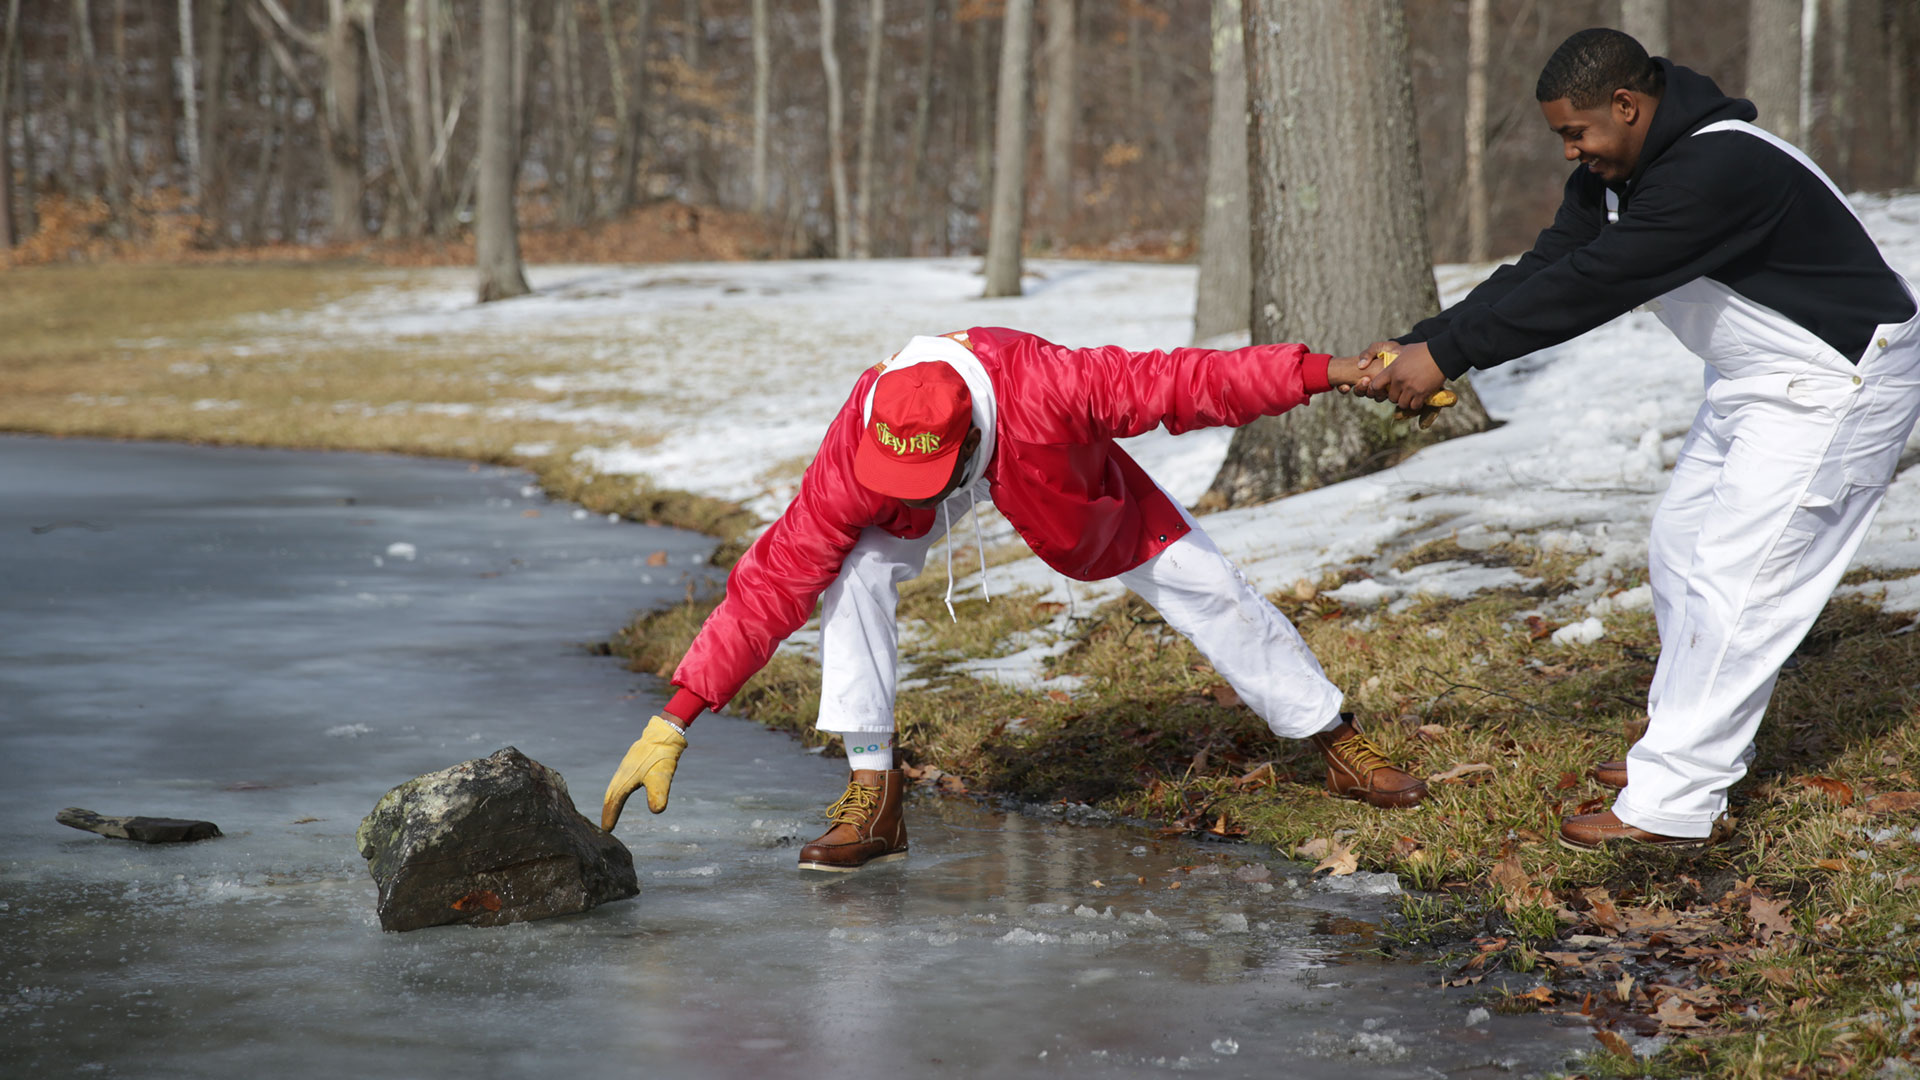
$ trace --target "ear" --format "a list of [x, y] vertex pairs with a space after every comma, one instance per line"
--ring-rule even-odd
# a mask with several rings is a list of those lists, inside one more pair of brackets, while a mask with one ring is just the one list
[[1633, 92], [1624, 88], [1614, 90], [1610, 100], [1610, 109], [1615, 119], [1621, 123], [1630, 126], [1635, 124], [1642, 110], [1640, 100]]
[[961, 453], [962, 458], [969, 456], [977, 450], [982, 438], [981, 430], [977, 427], [971, 427], [962, 444]]

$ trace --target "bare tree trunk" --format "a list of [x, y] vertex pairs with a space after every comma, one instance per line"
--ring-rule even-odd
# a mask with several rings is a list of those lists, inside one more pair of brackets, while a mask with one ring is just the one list
[[229, 11], [230, 0], [199, 0], [196, 6], [200, 11], [204, 32], [196, 35], [199, 54], [198, 77], [202, 90], [199, 98], [197, 142], [200, 165], [199, 188], [201, 217], [214, 229], [223, 213], [225, 198], [222, 133], [225, 121]]
[[[32, 123], [35, 112], [24, 62], [16, 62], [14, 69], [14, 92], [20, 117], [20, 130], [22, 150], [21, 171], [24, 187], [19, 193], [18, 217], [14, 219], [13, 227], [17, 236], [23, 238], [33, 235], [38, 229], [37, 204], [40, 170], [36, 144], [41, 132], [36, 132]], [[44, 131], [44, 119], [40, 125]]]
[[548, 47], [553, 72], [551, 87], [554, 112], [548, 129], [554, 132], [551, 150], [550, 177], [554, 184], [556, 215], [562, 223], [573, 227], [583, 223], [592, 193], [587, 165], [587, 148], [591, 135], [591, 114], [585, 99], [577, 5], [573, 0], [561, 2]]
[[1798, 72], [1797, 105], [1800, 136], [1794, 141], [1806, 144], [1808, 155], [1812, 155], [1814, 115], [1812, 92], [1818, 33], [1820, 0], [1802, 0], [1800, 7], [1800, 59]]
[[1042, 54], [1042, 69], [1045, 77], [1041, 146], [1042, 171], [1041, 200], [1042, 216], [1053, 233], [1064, 232], [1072, 211], [1072, 155], [1078, 109], [1077, 92], [1077, 24], [1075, 0], [1044, 0], [1045, 36]]
[[754, 215], [763, 215], [767, 212], [768, 189], [768, 148], [770, 113], [770, 86], [771, 64], [770, 26], [766, 0], [752, 0], [751, 23], [753, 70], [752, 111], [751, 208]]
[[[702, 126], [702, 117], [691, 117], [686, 132], [685, 176], [688, 200], [696, 205], [716, 204], [719, 200], [711, 158], [712, 148]], [[700, 0], [683, 0], [684, 58], [689, 70], [697, 76], [704, 66], [705, 25]]]
[[433, 92], [435, 63], [438, 51], [431, 42], [439, 35], [433, 0], [406, 0], [404, 12], [405, 44], [403, 67], [407, 92], [409, 137], [410, 144], [407, 165], [412, 174], [417, 200], [417, 214], [407, 230], [410, 235], [421, 236], [436, 230], [442, 197], [444, 169], [439, 165], [437, 152], [441, 129]]
[[525, 47], [514, 40], [509, 0], [481, 0], [481, 69], [478, 191], [475, 221], [476, 256], [479, 270], [478, 300], [483, 303], [519, 296], [529, 292], [521, 264], [514, 207], [515, 142], [511, 104], [514, 51]]
[[1007, 0], [997, 96], [995, 163], [984, 296], [988, 297], [1021, 296], [1022, 254], [1026, 191], [1028, 84], [1033, 0]]
[[1831, 14], [1828, 33], [1832, 36], [1829, 43], [1832, 85], [1827, 112], [1831, 120], [1834, 148], [1834, 178], [1844, 191], [1853, 188], [1852, 160], [1854, 120], [1852, 109], [1852, 96], [1854, 92], [1854, 62], [1850, 51], [1852, 10], [1849, 0], [1827, 0]]
[[990, 43], [990, 21], [983, 17], [977, 17], [970, 21], [973, 30], [972, 55], [972, 103], [971, 132], [973, 137], [974, 173], [977, 189], [984, 193], [990, 187], [993, 168], [994, 73], [991, 62]]
[[902, 191], [907, 227], [906, 248], [908, 254], [921, 254], [920, 238], [922, 223], [926, 215], [920, 193], [920, 180], [922, 165], [926, 157], [930, 133], [934, 70], [937, 54], [940, 0], [925, 0], [923, 15], [923, 48], [918, 77], [914, 116], [909, 145]]
[[[1406, 30], [1400, 0], [1352, 0], [1339, 4], [1297, 4], [1286, 0], [1244, 0], [1250, 111], [1249, 141], [1254, 283], [1253, 341], [1303, 341], [1317, 349], [1347, 354], [1432, 314], [1438, 307], [1425, 224]], [[1308, 407], [1239, 428], [1206, 501], [1218, 506], [1262, 501], [1378, 468], [1418, 444], [1417, 437], [1391, 423], [1387, 406], [1341, 395], [1326, 395]], [[1483, 429], [1488, 421], [1475, 396], [1463, 391], [1460, 402], [1428, 436]]]
[[1669, 49], [1670, 21], [1669, 0], [1621, 0], [1621, 29], [1640, 43], [1650, 55], [1665, 56]]
[[607, 0], [600, 0], [604, 36], [614, 93], [618, 131], [616, 150], [616, 174], [610, 210], [615, 217], [639, 204], [643, 193], [642, 167], [644, 162], [647, 121], [648, 60], [652, 34], [652, 0], [636, 0], [636, 36], [630, 65], [620, 54], [617, 29]]
[[1241, 0], [1213, 0], [1211, 56], [1213, 89], [1208, 145], [1208, 165], [1197, 289], [1194, 340], [1198, 342], [1249, 328], [1251, 307], [1250, 224], [1248, 211], [1247, 86]]
[[1801, 0], [1749, 0], [1747, 82], [1745, 94], [1758, 109], [1758, 125], [1790, 142], [1799, 143], [1801, 139], [1801, 118], [1799, 113]]
[[198, 61], [194, 38], [195, 15], [192, 0], [176, 0], [180, 40], [178, 68], [185, 119], [185, 149], [189, 198], [197, 204], [200, 200], [202, 174], [198, 97], [199, 80]]
[[114, 0], [113, 43], [114, 68], [109, 166], [110, 201], [124, 209], [130, 201], [133, 189], [133, 176], [127, 86], [133, 75], [127, 47], [127, 0]]
[[1915, 30], [1920, 21], [1908, 0], [1883, 0], [1880, 23], [1888, 74], [1887, 88], [1888, 132], [1886, 146], [1895, 183], [1906, 181], [1920, 188], [1920, 147], [1915, 146], [1914, 95]]
[[844, 259], [852, 254], [850, 210], [843, 135], [842, 104], [843, 100], [836, 44], [837, 0], [819, 0], [821, 15], [820, 45], [827, 92], [827, 154], [834, 211], [835, 256]]
[[1465, 179], [1468, 227], [1468, 261], [1477, 263], [1486, 261], [1490, 254], [1489, 199], [1485, 173], [1487, 141], [1487, 111], [1489, 44], [1491, 25], [1490, 0], [1468, 0], [1468, 69], [1464, 133]]
[[278, 146], [283, 136], [284, 96], [279, 92], [280, 78], [278, 70], [264, 54], [258, 57], [258, 97], [266, 107], [268, 126], [261, 138], [255, 172], [254, 201], [242, 233], [245, 244], [258, 245], [264, 242], [268, 210], [275, 176], [275, 156], [285, 152]]
[[[11, 151], [10, 114], [15, 65], [24, 61], [19, 43], [19, 0], [8, 0], [6, 13], [4, 42], [0, 42], [0, 248], [10, 248], [19, 242], [22, 234], [13, 208], [14, 198], [12, 179], [14, 164]], [[23, 107], [22, 116], [23, 144], [30, 140]]]
[[871, 258], [874, 252], [873, 234], [874, 196], [873, 167], [878, 128], [880, 78], [885, 26], [885, 0], [869, 0], [868, 34], [861, 113], [861, 125], [857, 169], [857, 208], [855, 218], [854, 255], [858, 258]]

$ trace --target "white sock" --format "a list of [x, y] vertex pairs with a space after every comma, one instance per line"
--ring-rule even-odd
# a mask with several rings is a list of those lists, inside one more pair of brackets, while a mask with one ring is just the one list
[[895, 739], [894, 732], [869, 732], [841, 732], [845, 746], [850, 770], [889, 770], [893, 768]]

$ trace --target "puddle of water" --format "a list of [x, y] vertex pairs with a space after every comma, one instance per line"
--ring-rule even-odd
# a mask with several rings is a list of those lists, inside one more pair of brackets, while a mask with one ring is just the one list
[[[0, 1072], [13, 1075], [551, 1076], [569, 1070], [692, 1076], [868, 1074], [904, 1068], [1013, 1075], [1411, 1077], [1524, 1074], [1553, 1067], [1588, 1039], [1539, 1017], [1497, 1017], [1469, 1026], [1462, 996], [1434, 990], [1435, 972], [1364, 952], [1381, 897], [1329, 893], [1280, 861], [1265, 882], [1235, 876], [1262, 851], [1159, 841], [1127, 829], [1070, 826], [926, 795], [909, 805], [910, 859], [850, 876], [799, 873], [795, 853], [844, 784], [844, 764], [803, 754], [790, 739], [722, 715], [697, 724], [666, 815], [631, 807], [619, 834], [634, 850], [642, 896], [574, 917], [501, 928], [380, 933], [352, 831], [385, 789], [411, 776], [513, 744], [564, 773], [588, 809], [660, 687], [576, 646], [616, 627], [634, 607], [680, 596], [709, 544], [703, 538], [584, 518], [527, 493], [516, 473], [389, 458], [0, 438]], [[228, 835], [199, 845], [149, 847], [85, 836], [51, 822], [62, 806], [215, 819]], [[65, 520], [101, 526], [32, 531]]]

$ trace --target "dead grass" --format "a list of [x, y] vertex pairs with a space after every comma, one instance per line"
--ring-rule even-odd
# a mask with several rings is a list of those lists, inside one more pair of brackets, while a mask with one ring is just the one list
[[[532, 377], [565, 371], [561, 360], [416, 336], [378, 348], [334, 348], [273, 335], [270, 326], [372, 288], [407, 288], [407, 276], [350, 264], [164, 266], [122, 264], [13, 268], [0, 281], [0, 430], [74, 437], [145, 439], [334, 450], [385, 451], [513, 464], [534, 469], [550, 492], [595, 510], [703, 531], [733, 544], [756, 521], [731, 502], [585, 473], [572, 460], [573, 451], [598, 436], [645, 445], [646, 434], [513, 416], [514, 408], [563, 400], [531, 386]], [[625, 403], [621, 395], [571, 392], [564, 399], [575, 405]]]

